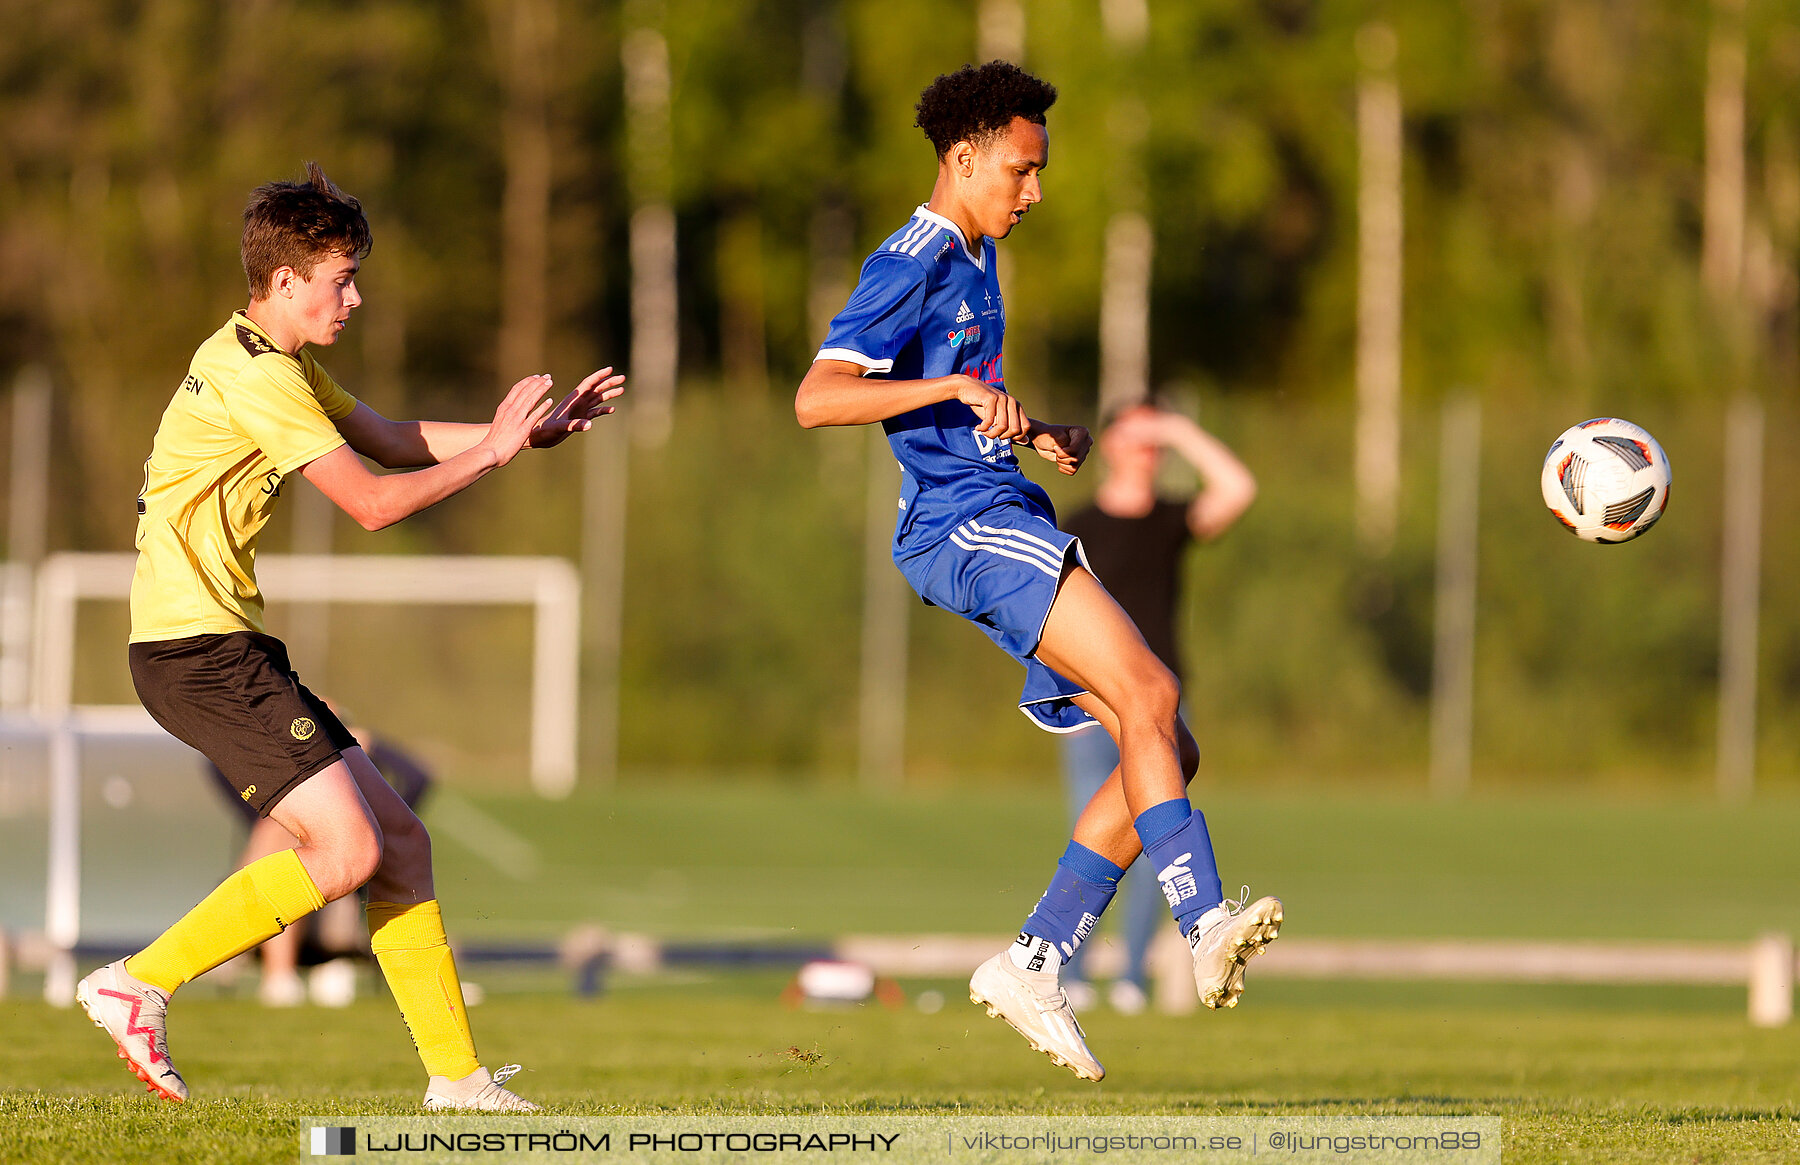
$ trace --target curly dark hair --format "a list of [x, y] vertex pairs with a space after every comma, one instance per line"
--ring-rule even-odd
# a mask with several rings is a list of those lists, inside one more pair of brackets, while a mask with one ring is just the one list
[[1058, 97], [1055, 87], [1008, 62], [995, 59], [979, 66], [967, 65], [952, 73], [940, 75], [924, 90], [917, 105], [915, 123], [931, 141], [940, 160], [955, 143], [967, 140], [981, 145], [1008, 128], [1015, 117], [1044, 126], [1045, 113]]
[[305, 279], [322, 259], [335, 253], [363, 259], [372, 247], [372, 232], [358, 200], [337, 188], [315, 161], [306, 163], [306, 181], [268, 183], [253, 191], [245, 211], [240, 253], [252, 300], [267, 299], [271, 293], [273, 275], [281, 266], [290, 266]]

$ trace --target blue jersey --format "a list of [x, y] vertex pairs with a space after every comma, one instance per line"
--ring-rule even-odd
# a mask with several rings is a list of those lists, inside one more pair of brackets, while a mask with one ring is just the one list
[[[858, 286], [832, 324], [817, 358], [848, 361], [866, 368], [866, 375], [895, 380], [928, 379], [960, 372], [1005, 391], [1002, 357], [1005, 312], [997, 277], [995, 243], [984, 237], [978, 251], [971, 251], [957, 225], [921, 205], [906, 224], [864, 261]], [[1025, 504], [1053, 520], [1051, 503], [1041, 487], [1024, 476], [1009, 441], [995, 441], [975, 433], [977, 413], [953, 399], [889, 418], [882, 423], [904, 473], [895, 536], [895, 558], [910, 557], [948, 537], [963, 520], [1000, 504]]]

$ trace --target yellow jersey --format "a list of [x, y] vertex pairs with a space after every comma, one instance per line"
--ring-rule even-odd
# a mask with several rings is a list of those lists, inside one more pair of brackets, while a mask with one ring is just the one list
[[348, 416], [358, 403], [303, 349], [297, 358], [282, 351], [240, 310], [197, 349], [186, 376], [162, 416], [145, 469], [144, 489], [137, 499], [136, 565], [131, 592], [131, 642], [170, 640], [198, 635], [263, 630], [264, 603], [253, 573], [257, 539], [273, 511], [284, 478], [346, 442], [333, 423]]

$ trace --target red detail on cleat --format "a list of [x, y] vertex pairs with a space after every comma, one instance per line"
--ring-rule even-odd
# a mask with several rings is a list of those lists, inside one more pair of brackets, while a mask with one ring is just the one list
[[[100, 989], [98, 993], [116, 998], [130, 1003], [131, 1010], [126, 1027], [126, 1035], [139, 1035], [148, 1037], [150, 1061], [152, 1065], [165, 1062], [168, 1058], [158, 1049], [154, 1030], [137, 1025], [143, 1001], [140, 996], [131, 993], [114, 991], [109, 989]], [[121, 1047], [120, 1056], [126, 1055]]]
[[183, 1103], [183, 1098], [164, 1088], [155, 1082], [142, 1067], [128, 1060], [128, 1065], [136, 1077], [146, 1085], [146, 1091], [162, 1099], [176, 1103]]

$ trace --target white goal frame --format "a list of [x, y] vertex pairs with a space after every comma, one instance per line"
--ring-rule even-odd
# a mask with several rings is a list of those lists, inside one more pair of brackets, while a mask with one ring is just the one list
[[[264, 555], [258, 559], [258, 577], [278, 602], [531, 605], [535, 613], [531, 703], [530, 774], [535, 791], [558, 800], [572, 793], [577, 775], [580, 665], [580, 578], [570, 562], [552, 557]], [[79, 738], [83, 735], [161, 731], [138, 705], [74, 705], [73, 696], [76, 619], [81, 601], [129, 599], [135, 554], [69, 552], [48, 556], [36, 572], [30, 639], [28, 719], [47, 733], [50, 745], [48, 855], [45, 932], [53, 953], [44, 983], [46, 998], [65, 1007], [73, 995], [73, 952], [81, 930]], [[22, 646], [15, 628], [0, 636], [9, 647]], [[16, 601], [16, 587], [9, 585], [7, 597]]]
[[[569, 561], [554, 557], [259, 555], [256, 572], [271, 602], [532, 606], [535, 615], [531, 695], [530, 774], [533, 788], [546, 798], [561, 799], [574, 791], [578, 760], [580, 657], [580, 577]], [[136, 555], [128, 553], [58, 553], [47, 558], [37, 572], [33, 620], [30, 710], [53, 723], [72, 710], [77, 605], [85, 599], [128, 600]]]

